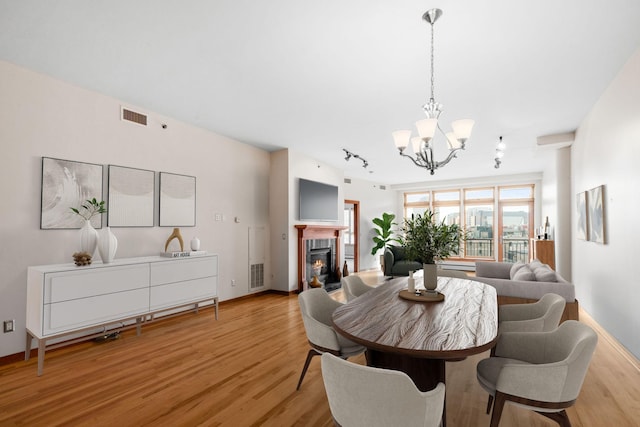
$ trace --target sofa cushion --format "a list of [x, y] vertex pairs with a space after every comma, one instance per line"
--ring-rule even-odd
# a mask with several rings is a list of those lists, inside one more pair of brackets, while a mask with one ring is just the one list
[[522, 262], [518, 261], [511, 266], [510, 273], [510, 279], [514, 280], [513, 279], [515, 275], [525, 264]]
[[512, 280], [517, 281], [536, 281], [536, 277], [535, 275], [528, 265], [522, 265], [511, 278]]
[[548, 282], [557, 282], [556, 272], [550, 268], [547, 264], [543, 264], [537, 260], [533, 260], [529, 265], [537, 281]]

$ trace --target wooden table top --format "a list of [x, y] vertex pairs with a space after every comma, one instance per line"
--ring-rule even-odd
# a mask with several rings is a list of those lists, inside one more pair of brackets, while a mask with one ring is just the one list
[[445, 277], [439, 277], [437, 290], [446, 296], [443, 302], [418, 302], [406, 300], [399, 297], [399, 291], [407, 288], [407, 277], [402, 277], [391, 280], [364, 294], [336, 310], [333, 315], [334, 328], [344, 336], [373, 350], [406, 355], [419, 358], [460, 359], [470, 355], [482, 352], [492, 347], [497, 339], [497, 297], [495, 289], [489, 285], [471, 280]]

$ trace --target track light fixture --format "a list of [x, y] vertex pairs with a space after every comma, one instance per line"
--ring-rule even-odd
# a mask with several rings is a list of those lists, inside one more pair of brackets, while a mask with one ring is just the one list
[[343, 148], [343, 150], [345, 153], [345, 161], [349, 161], [351, 157], [361, 160], [363, 163], [363, 168], [367, 168], [369, 164], [368, 165], [368, 161], [357, 154], [353, 153], [348, 150]]
[[501, 160], [504, 155], [504, 151], [506, 147], [502, 140], [502, 136], [499, 136], [499, 141], [496, 147], [495, 157], [494, 159], [495, 163], [494, 168], [498, 169], [500, 166], [502, 162], [502, 160]]

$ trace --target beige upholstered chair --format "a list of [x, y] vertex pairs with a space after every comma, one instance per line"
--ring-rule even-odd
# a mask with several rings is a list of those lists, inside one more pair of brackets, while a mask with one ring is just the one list
[[551, 331], [557, 328], [563, 313], [566, 302], [564, 298], [558, 295], [549, 293], [544, 295], [541, 299], [534, 303], [528, 304], [512, 304], [499, 306], [498, 316], [500, 332], [542, 332]]
[[346, 297], [347, 302], [351, 301], [357, 297], [374, 288], [375, 287], [365, 284], [359, 276], [354, 275], [350, 275], [341, 279], [342, 288]]
[[552, 332], [505, 332], [501, 334], [496, 349], [495, 356], [480, 361], [477, 366], [477, 378], [481, 386], [495, 398], [490, 427], [497, 427], [506, 401], [535, 411], [557, 422], [562, 426], [571, 426], [565, 409], [574, 404], [580, 392], [589, 364], [597, 343], [597, 335], [590, 327], [574, 320], [567, 320]]
[[299, 294], [298, 298], [306, 334], [311, 347], [309, 351], [297, 386], [297, 390], [299, 389], [310, 363], [312, 358], [325, 352], [330, 353], [342, 358], [353, 356], [364, 352], [365, 348], [347, 339], [335, 332], [332, 326], [332, 315], [335, 310], [343, 304], [331, 298], [325, 290], [321, 288], [315, 288], [306, 290]]
[[336, 423], [343, 427], [410, 426], [439, 427], [442, 418], [446, 385], [440, 383], [432, 390], [425, 392], [419, 391], [408, 375], [403, 372], [364, 366], [343, 360], [329, 354], [322, 354], [322, 374], [331, 412]]

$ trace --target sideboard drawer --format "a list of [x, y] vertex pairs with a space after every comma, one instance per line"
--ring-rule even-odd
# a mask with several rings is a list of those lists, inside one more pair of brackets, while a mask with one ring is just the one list
[[217, 276], [217, 256], [204, 256], [191, 259], [181, 259], [179, 263], [174, 260], [169, 260], [165, 262], [161, 262], [151, 263], [150, 268], [150, 285], [154, 286], [185, 281], [207, 277]]
[[55, 273], [46, 273], [45, 278], [45, 289], [44, 304], [53, 303], [83, 298], [91, 296], [127, 291], [142, 288], [149, 286], [149, 264], [142, 264], [103, 268]]
[[114, 293], [44, 305], [44, 335], [99, 325], [140, 314], [147, 313], [149, 306], [149, 287], [130, 291]]
[[185, 282], [165, 284], [165, 285], [154, 286], [150, 288], [150, 310], [156, 310], [180, 304], [187, 304], [190, 302], [201, 301], [208, 298], [212, 299], [217, 296], [217, 277], [208, 277]]

